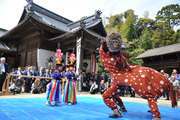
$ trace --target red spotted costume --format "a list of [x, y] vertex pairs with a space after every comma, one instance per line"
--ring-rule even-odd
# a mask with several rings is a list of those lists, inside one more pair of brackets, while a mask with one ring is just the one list
[[[157, 104], [157, 99], [163, 95], [167, 92], [170, 87], [172, 92], [172, 83], [162, 75], [162, 74], [155, 70], [148, 67], [144, 67], [136, 65], [133, 66], [128, 64], [125, 59], [120, 50], [117, 52], [111, 52], [109, 51], [109, 47], [107, 47], [107, 39], [120, 39], [122, 42], [122, 39], [119, 33], [113, 33], [109, 35], [108, 36], [106, 40], [102, 40], [102, 44], [99, 51], [100, 53], [100, 57], [103, 65], [108, 69], [111, 74], [111, 79], [112, 85], [102, 96], [105, 103], [108, 106], [113, 110], [118, 110], [117, 105], [121, 108], [125, 108], [121, 99], [119, 95], [124, 89], [123, 85], [124, 86], [130, 86], [140, 97], [148, 100], [149, 108], [150, 106], [151, 111], [155, 117], [154, 120], [161, 120], [160, 115], [160, 113]], [[174, 108], [176, 104], [173, 98], [172, 93], [171, 95], [172, 105]], [[119, 118], [123, 115], [120, 113]]]

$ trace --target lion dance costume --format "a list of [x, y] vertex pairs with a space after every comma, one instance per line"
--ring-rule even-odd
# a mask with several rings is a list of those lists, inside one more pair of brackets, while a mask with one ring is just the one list
[[[108, 35], [106, 39], [102, 39], [101, 44], [100, 50], [99, 50], [102, 63], [109, 71], [111, 74], [111, 79], [112, 85], [102, 96], [104, 101], [106, 105], [110, 107], [114, 112], [115, 113], [108, 117], [112, 118], [121, 117], [122, 117], [122, 113], [119, 112], [122, 111], [126, 111], [125, 107], [120, 97], [119, 96], [120, 93], [124, 91], [125, 86], [130, 86], [141, 98], [149, 100], [148, 101], [148, 103], [151, 110], [155, 118], [152, 120], [161, 120], [160, 113], [157, 104], [157, 99], [163, 95], [170, 89], [171, 94], [172, 106], [173, 108], [177, 104], [175, 100], [174, 99], [172, 92], [172, 83], [162, 75], [162, 74], [155, 70], [148, 67], [144, 67], [136, 65], [129, 65], [126, 61], [124, 57], [121, 53], [121, 47], [122, 39], [120, 33], [110, 33], [112, 34]], [[119, 111], [117, 105], [121, 107], [120, 108]]]

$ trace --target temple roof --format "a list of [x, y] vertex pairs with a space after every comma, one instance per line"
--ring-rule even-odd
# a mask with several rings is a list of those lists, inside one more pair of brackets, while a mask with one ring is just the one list
[[138, 59], [146, 58], [150, 57], [164, 55], [174, 53], [180, 52], [180, 43], [176, 43], [178, 44], [174, 44], [165, 46], [152, 49], [146, 51], [137, 57], [135, 58]]
[[81, 29], [82, 22], [84, 24], [85, 28], [90, 30], [101, 36], [106, 36], [106, 32], [103, 25], [102, 20], [101, 16], [100, 18], [101, 12], [102, 11], [96, 11], [94, 15], [89, 16], [85, 18], [74, 22], [62, 16], [56, 14], [32, 2], [28, 2], [28, 3], [24, 8], [23, 12], [19, 21], [18, 25], [4, 34], [4, 35], [0, 37], [0, 40], [6, 41], [5, 40], [19, 39], [24, 36], [27, 35], [35, 29], [38, 30], [48, 30], [48, 31], [53, 33], [54, 37], [57, 36], [62, 36], [62, 35], [71, 33], [77, 30], [77, 29]]

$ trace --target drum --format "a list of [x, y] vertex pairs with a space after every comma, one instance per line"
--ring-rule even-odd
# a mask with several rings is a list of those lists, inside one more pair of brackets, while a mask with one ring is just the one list
[[35, 88], [39, 90], [42, 88], [42, 82], [40, 80], [36, 80], [34, 83]]

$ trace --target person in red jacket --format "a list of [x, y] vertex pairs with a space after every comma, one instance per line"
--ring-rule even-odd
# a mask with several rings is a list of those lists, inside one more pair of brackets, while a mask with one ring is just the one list
[[[124, 91], [125, 87], [125, 86], [129, 86], [133, 90], [142, 98], [147, 99], [148, 101], [149, 106], [155, 118], [152, 120], [162, 120], [160, 116], [160, 113], [156, 102], [158, 98], [165, 94], [168, 91], [169, 87], [172, 94], [172, 92], [172, 83], [162, 75], [162, 74], [155, 70], [148, 67], [144, 67], [137, 65], [130, 65], [126, 60], [124, 56], [122, 55], [121, 50], [122, 39], [120, 33], [116, 33], [112, 32], [114, 33], [109, 34], [106, 39], [102, 39], [101, 44], [100, 50], [99, 50], [102, 63], [111, 74], [111, 78], [112, 86], [106, 90], [106, 91], [102, 96], [104, 101], [106, 105], [110, 107], [114, 112], [113, 114], [108, 117], [113, 118], [122, 117], [122, 113], [119, 112], [122, 111], [126, 112], [127, 111], [122, 101], [119, 96], [120, 93]], [[171, 93], [172, 103], [173, 107], [175, 107], [176, 103], [176, 102], [173, 98], [173, 97]], [[121, 107], [120, 108], [119, 110], [117, 106]]]

